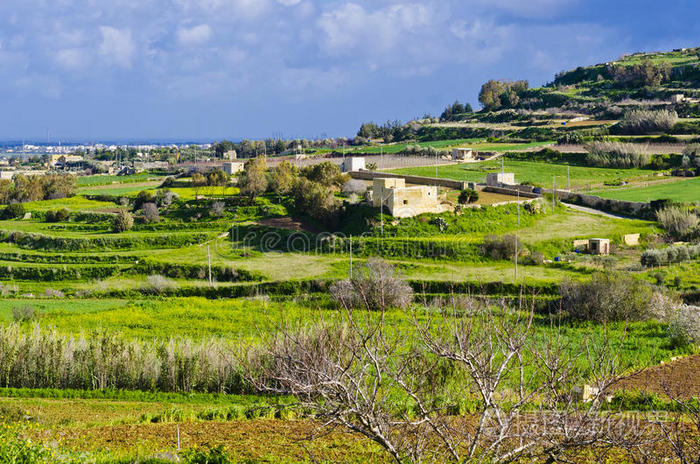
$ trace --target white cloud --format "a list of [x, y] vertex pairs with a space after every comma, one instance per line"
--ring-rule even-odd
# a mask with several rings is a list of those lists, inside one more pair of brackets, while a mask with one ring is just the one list
[[58, 65], [63, 68], [68, 70], [85, 67], [87, 63], [88, 58], [84, 50], [77, 48], [61, 49], [56, 53], [55, 60]]
[[551, 16], [558, 13], [562, 10], [578, 2], [579, 0], [482, 0], [472, 0], [478, 5], [491, 9], [496, 8], [518, 16], [530, 18], [545, 17]]
[[180, 28], [177, 32], [177, 40], [183, 45], [198, 45], [206, 42], [212, 37], [212, 30], [210, 26], [206, 24], [202, 24], [191, 28]]
[[332, 11], [323, 13], [316, 23], [326, 37], [321, 46], [328, 52], [334, 54], [350, 53], [362, 48], [372, 50], [390, 50], [398, 44], [403, 35], [417, 33], [422, 28], [432, 23], [433, 13], [430, 7], [425, 4], [412, 3], [391, 5], [382, 9], [374, 11], [369, 11], [357, 3], [347, 3], [341, 7]]
[[135, 46], [132, 39], [132, 35], [130, 30], [122, 30], [107, 26], [101, 26], [100, 30], [102, 37], [102, 41], [99, 46], [98, 51], [100, 55], [108, 62], [127, 68], [131, 67], [132, 60], [135, 50]]
[[278, 3], [285, 6], [293, 6], [298, 4], [302, 1], [300, 0], [277, 0]]

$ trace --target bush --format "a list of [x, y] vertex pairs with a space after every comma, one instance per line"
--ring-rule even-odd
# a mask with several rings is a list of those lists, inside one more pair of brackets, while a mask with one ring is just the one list
[[650, 286], [628, 274], [599, 272], [594, 274], [589, 281], [582, 282], [569, 280], [563, 281], [560, 286], [561, 304], [571, 318], [576, 320], [602, 322], [617, 321], [637, 321], [644, 320], [652, 316], [652, 303], [653, 293]]
[[27, 305], [15, 307], [12, 310], [13, 320], [17, 322], [25, 322], [33, 320], [38, 316], [37, 312], [35, 308], [31, 306]]
[[476, 190], [472, 189], [465, 189], [460, 192], [458, 199], [458, 203], [463, 205], [466, 204], [475, 203], [479, 198], [479, 194]]
[[698, 226], [700, 220], [696, 214], [688, 209], [673, 206], [657, 211], [656, 215], [658, 221], [670, 237], [674, 239], [681, 239], [692, 234]]
[[14, 203], [7, 206], [2, 212], [2, 219], [6, 220], [20, 218], [25, 215], [25, 209], [23, 205], [19, 203]]
[[628, 168], [638, 168], [646, 166], [650, 163], [651, 159], [650, 155], [647, 151], [647, 147], [639, 144], [615, 142], [594, 142], [586, 146], [588, 153], [586, 156], [586, 160], [589, 165], [601, 167]]
[[113, 222], [113, 230], [115, 233], [119, 233], [127, 231], [132, 229], [134, 224], [134, 220], [132, 215], [128, 211], [121, 209], [116, 215]]
[[669, 264], [683, 262], [700, 257], [700, 244], [694, 245], [677, 245], [661, 249], [649, 249], [643, 252], [640, 260], [642, 265], [646, 267], [656, 267]]
[[413, 290], [409, 284], [402, 280], [391, 265], [379, 259], [369, 259], [364, 267], [362, 267], [349, 279], [338, 281], [331, 285], [329, 290], [332, 297], [339, 305], [348, 308], [364, 308], [370, 310], [385, 310], [392, 307], [405, 308], [413, 301]]
[[66, 208], [63, 208], [55, 210], [50, 210], [45, 213], [45, 217], [47, 222], [55, 223], [60, 222], [64, 222], [68, 220], [70, 216], [70, 211]]
[[490, 235], [485, 238], [482, 248], [483, 254], [497, 260], [514, 259], [517, 244], [518, 255], [524, 250], [522, 243], [515, 235], [507, 234], [509, 235], [499, 236]]
[[679, 346], [696, 345], [700, 344], [700, 307], [694, 306], [682, 305], [673, 313], [669, 319], [668, 333], [674, 346]]
[[212, 205], [209, 212], [210, 217], [214, 217], [218, 218], [223, 216], [225, 211], [225, 205], [223, 202], [217, 201], [212, 204]]
[[365, 193], [368, 188], [365, 182], [361, 180], [356, 179], [352, 179], [344, 183], [341, 190], [344, 194], [353, 194], [361, 195]]
[[171, 290], [177, 288], [177, 283], [174, 281], [162, 275], [158, 274], [147, 276], [146, 285], [143, 287], [144, 291], [148, 291], [157, 294], [163, 293], [166, 291]]
[[152, 202], [142, 204], [142, 209], [144, 220], [148, 223], [152, 223], [160, 221], [159, 211], [157, 205]]
[[640, 135], [638, 134], [662, 133], [671, 129], [676, 123], [678, 119], [678, 115], [675, 111], [661, 110], [656, 111], [639, 109], [628, 111], [620, 122], [614, 128], [620, 133]]

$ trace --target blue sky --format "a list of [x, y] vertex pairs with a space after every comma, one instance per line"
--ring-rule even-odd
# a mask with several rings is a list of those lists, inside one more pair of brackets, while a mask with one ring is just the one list
[[476, 104], [480, 84], [491, 78], [528, 79], [533, 86], [548, 82], [556, 72], [578, 66], [606, 61], [628, 52], [700, 46], [699, 7], [694, 1], [604, 0], [395, 0], [1, 0], [0, 5], [0, 139], [45, 138], [48, 129], [53, 140], [215, 139], [230, 138], [352, 136], [362, 121], [407, 120], [427, 112], [436, 114], [457, 98]]

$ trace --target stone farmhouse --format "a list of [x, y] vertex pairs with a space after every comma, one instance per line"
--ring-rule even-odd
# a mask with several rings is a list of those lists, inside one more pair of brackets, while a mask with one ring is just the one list
[[425, 213], [438, 213], [444, 210], [438, 198], [438, 189], [434, 186], [420, 186], [406, 187], [405, 179], [397, 178], [375, 178], [373, 182], [372, 198], [373, 206], [377, 207], [384, 206], [392, 216], [401, 218], [414, 216]]

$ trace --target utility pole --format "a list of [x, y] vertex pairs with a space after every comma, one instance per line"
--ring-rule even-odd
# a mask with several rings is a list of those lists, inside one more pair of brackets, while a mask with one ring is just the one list
[[352, 235], [350, 235], [350, 279], [352, 279], [353, 275], [353, 248]]
[[212, 273], [211, 264], [211, 260], [210, 247], [208, 244], [207, 248], [208, 260], [208, 269], [209, 283], [210, 287], [213, 286]]
[[437, 180], [438, 176], [438, 153], [436, 150], [435, 161], [435, 177]]

